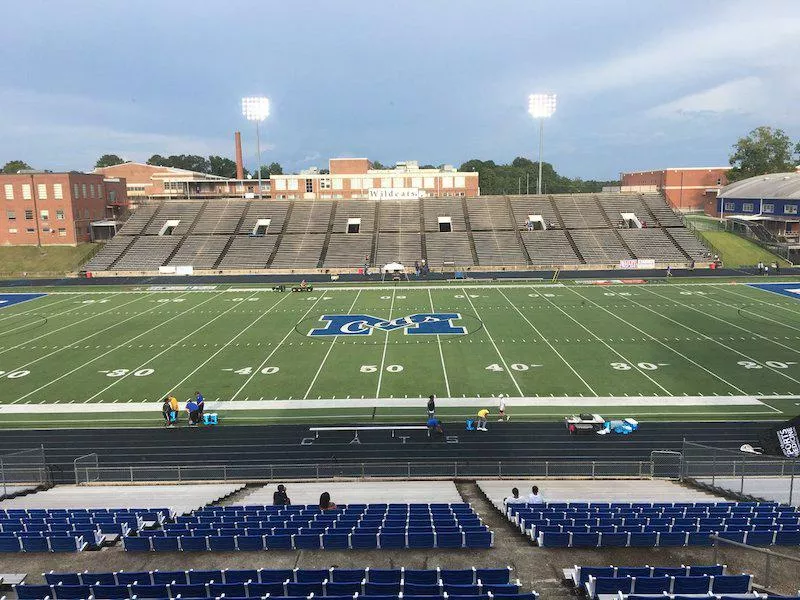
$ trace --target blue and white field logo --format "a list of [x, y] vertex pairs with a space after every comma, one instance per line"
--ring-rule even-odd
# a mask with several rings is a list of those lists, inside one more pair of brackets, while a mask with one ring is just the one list
[[404, 329], [404, 334], [411, 335], [463, 335], [467, 333], [466, 327], [454, 325], [452, 321], [461, 319], [461, 313], [420, 313], [387, 320], [364, 314], [349, 315], [322, 315], [319, 320], [326, 322], [326, 326], [310, 330], [308, 336], [367, 336], [372, 334], [374, 330], [389, 332], [400, 329]]

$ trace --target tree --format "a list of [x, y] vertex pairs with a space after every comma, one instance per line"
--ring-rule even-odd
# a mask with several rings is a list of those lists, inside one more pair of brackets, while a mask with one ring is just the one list
[[269, 174], [274, 175], [281, 175], [283, 174], [283, 170], [281, 165], [277, 162], [273, 162], [269, 165], [268, 170], [269, 168]]
[[2, 173], [7, 174], [15, 174], [21, 170], [31, 169], [30, 165], [21, 160], [11, 160], [5, 164], [2, 168]]
[[169, 166], [166, 158], [157, 154], [153, 154], [146, 162], [146, 164], [154, 166]]
[[379, 170], [383, 170], [389, 168], [381, 163], [382, 162], [376, 161], [370, 161], [371, 167], [372, 169]]
[[209, 160], [202, 156], [196, 155], [172, 155], [165, 157], [155, 154], [148, 159], [147, 164], [158, 166], [163, 166], [189, 170], [202, 173], [210, 173], [211, 171]]
[[236, 163], [232, 160], [228, 158], [219, 156], [212, 155], [208, 157], [208, 161], [211, 174], [212, 174], [228, 178], [236, 178]]
[[800, 142], [793, 146], [791, 139], [782, 129], [777, 129], [767, 126], [762, 126], [753, 130], [745, 137], [739, 139], [733, 147], [733, 151], [729, 158], [729, 163], [732, 167], [727, 173], [728, 181], [735, 181], [763, 174], [793, 171], [795, 166], [795, 160], [800, 159]]
[[436, 169], [437, 167], [431, 164], [426, 164], [419, 167], [422, 169]]
[[117, 165], [125, 162], [122, 158], [117, 155], [113, 154], [103, 154], [97, 161], [94, 168], [99, 168]]
[[[268, 165], [262, 165], [260, 169], [262, 179], [269, 179], [271, 175], [282, 175], [283, 171], [282, 167], [279, 163], [275, 162]], [[256, 169], [253, 174], [253, 178], [258, 178], [259, 169]]]

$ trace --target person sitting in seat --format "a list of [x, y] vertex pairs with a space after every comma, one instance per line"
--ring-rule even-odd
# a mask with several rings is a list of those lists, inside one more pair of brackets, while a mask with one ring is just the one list
[[287, 495], [286, 488], [283, 484], [279, 484], [276, 490], [273, 495], [273, 505], [280, 506], [291, 505], [291, 501]]
[[323, 492], [320, 497], [319, 504], [319, 508], [322, 510], [332, 510], [337, 508], [336, 504], [331, 501], [329, 492]]
[[508, 497], [504, 498], [503, 502], [507, 505], [512, 504], [522, 504], [527, 503], [525, 499], [520, 497], [518, 488], [515, 487], [511, 489], [512, 495]]
[[528, 496], [527, 501], [528, 504], [544, 504], [545, 500], [539, 492], [538, 486], [532, 486], [532, 493]]
[[302, 280], [300, 284], [300, 288], [303, 290], [305, 290], [308, 286], [306, 280]]

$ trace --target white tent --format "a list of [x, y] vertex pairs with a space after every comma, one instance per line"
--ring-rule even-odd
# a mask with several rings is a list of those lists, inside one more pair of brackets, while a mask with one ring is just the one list
[[383, 272], [404, 272], [405, 268], [402, 264], [395, 262], [386, 264], [383, 268]]

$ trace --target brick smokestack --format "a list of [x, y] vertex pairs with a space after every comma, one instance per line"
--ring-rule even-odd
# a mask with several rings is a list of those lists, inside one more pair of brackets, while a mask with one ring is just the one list
[[236, 172], [236, 178], [240, 180], [244, 178], [243, 160], [242, 155], [241, 135], [239, 131], [235, 131], [235, 150]]

